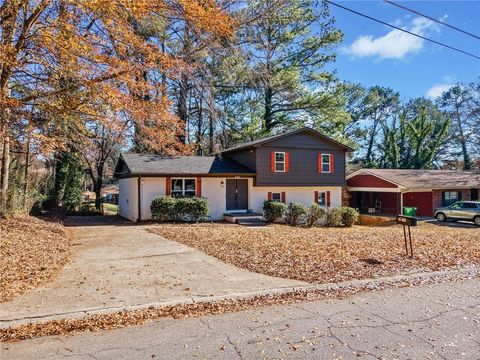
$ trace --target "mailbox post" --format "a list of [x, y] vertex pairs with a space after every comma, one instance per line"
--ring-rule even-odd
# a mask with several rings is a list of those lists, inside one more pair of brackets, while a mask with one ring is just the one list
[[403, 225], [404, 238], [406, 255], [408, 256], [409, 251], [408, 250], [408, 244], [407, 240], [406, 227], [408, 227], [408, 234], [410, 249], [410, 257], [414, 258], [413, 257], [413, 250], [411, 234], [410, 226], [416, 226], [417, 224], [417, 219], [414, 217], [401, 215], [397, 215], [396, 219], [396, 223], [399, 224]]

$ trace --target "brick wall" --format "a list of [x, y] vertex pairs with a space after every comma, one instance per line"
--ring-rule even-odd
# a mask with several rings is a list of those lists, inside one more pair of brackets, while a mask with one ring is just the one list
[[432, 193], [433, 209], [437, 208], [442, 206], [442, 192], [451, 191], [458, 191], [462, 193], [461, 198], [461, 200], [470, 200], [470, 190], [455, 190], [443, 189], [441, 190], [433, 190]]

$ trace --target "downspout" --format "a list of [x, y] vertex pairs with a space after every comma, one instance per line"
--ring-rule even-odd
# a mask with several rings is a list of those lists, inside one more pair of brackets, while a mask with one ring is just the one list
[[137, 221], [141, 221], [141, 180], [142, 180], [141, 176], [138, 176], [138, 210], [138, 216]]

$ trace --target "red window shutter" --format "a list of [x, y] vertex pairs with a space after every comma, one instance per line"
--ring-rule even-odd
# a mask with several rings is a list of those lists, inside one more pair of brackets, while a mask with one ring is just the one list
[[171, 195], [171, 177], [166, 177], [166, 186], [165, 195], [167, 196]]
[[322, 171], [322, 158], [321, 154], [318, 154], [317, 159], [317, 167], [318, 173], [321, 173]]
[[201, 177], [197, 177], [196, 180], [196, 195], [197, 197], [201, 197], [202, 195], [202, 188]]
[[272, 201], [272, 192], [268, 192], [268, 201]]
[[314, 194], [314, 200], [315, 204], [318, 204], [319, 196], [319, 195], [318, 191], [315, 191]]
[[327, 195], [326, 193], [327, 199], [327, 207], [330, 207], [331, 203], [331, 200], [330, 191], [327, 191]]
[[330, 154], [330, 172], [333, 173], [334, 173], [334, 154]]
[[271, 154], [271, 172], [275, 172], [275, 152], [272, 151]]
[[282, 203], [286, 203], [286, 194], [285, 192], [281, 192], [281, 201]]
[[289, 172], [289, 153], [287, 152], [285, 152], [285, 172]]

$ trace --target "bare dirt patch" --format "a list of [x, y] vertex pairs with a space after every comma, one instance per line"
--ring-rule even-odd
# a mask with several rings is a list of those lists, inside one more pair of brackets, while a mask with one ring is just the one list
[[70, 256], [70, 244], [64, 226], [59, 223], [49, 222], [27, 216], [16, 216], [0, 220], [0, 250], [1, 254], [0, 261], [0, 302], [7, 302], [16, 296], [34, 288], [45, 282], [57, 273], [67, 262]]
[[412, 229], [414, 248], [414, 259], [405, 256], [402, 226], [380, 227], [369, 227], [355, 226], [351, 228], [296, 228], [284, 225], [271, 225], [266, 227], [250, 228], [234, 225], [217, 223], [213, 224], [181, 225], [176, 224], [155, 226], [150, 231], [170, 239], [199, 249], [208, 254], [239, 267], [264, 274], [314, 283], [338, 282], [355, 279], [371, 278], [411, 272], [437, 270], [480, 265], [480, 230], [475, 228], [448, 228], [423, 223]]

